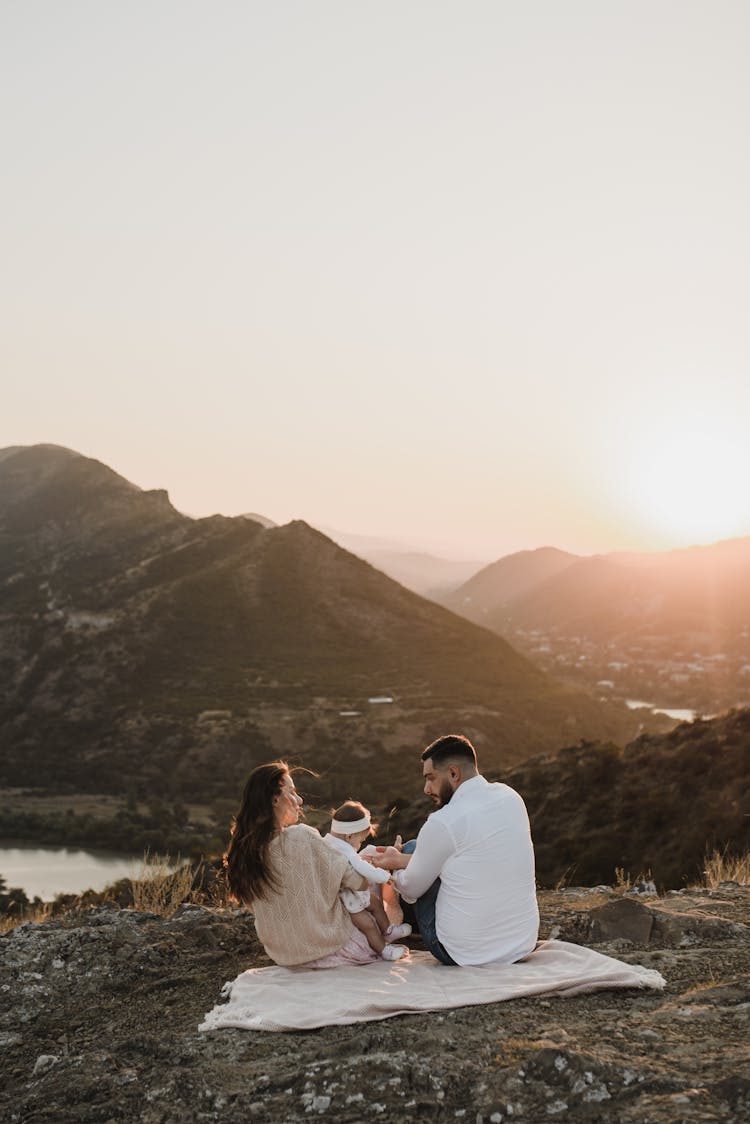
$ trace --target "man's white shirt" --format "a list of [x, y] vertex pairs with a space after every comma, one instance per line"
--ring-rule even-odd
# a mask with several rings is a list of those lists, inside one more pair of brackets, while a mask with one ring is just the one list
[[535, 882], [534, 855], [526, 809], [520, 795], [507, 785], [489, 782], [480, 774], [460, 784], [448, 804], [431, 814], [419, 833], [416, 848], [407, 867], [394, 873], [394, 884], [406, 901], [413, 902], [428, 890], [438, 876], [441, 880], [436, 906], [436, 929], [439, 940], [457, 965], [476, 965], [497, 962], [512, 963], [532, 951], [537, 941], [539, 921]]

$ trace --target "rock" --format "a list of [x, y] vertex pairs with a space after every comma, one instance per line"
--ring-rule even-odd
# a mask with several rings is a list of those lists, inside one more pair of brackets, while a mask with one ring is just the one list
[[658, 896], [658, 891], [655, 883], [650, 880], [642, 880], [636, 883], [627, 893], [631, 895], [650, 896], [654, 897]]
[[59, 1056], [42, 1054], [37, 1057], [32, 1073], [32, 1077], [37, 1077], [42, 1076], [51, 1070], [60, 1060]]
[[716, 1083], [712, 1090], [713, 1094], [728, 1105], [737, 1120], [750, 1118], [750, 1078], [738, 1075], [731, 1075]]
[[[0, 1119], [141, 1120], [146, 1124], [222, 1122], [340, 1120], [345, 1124], [377, 1119], [387, 1122], [426, 1118], [505, 1124], [561, 1119], [628, 1124], [679, 1124], [694, 1120], [750, 1119], [750, 1088], [745, 1080], [750, 999], [750, 888], [711, 898], [705, 891], [649, 901], [608, 894], [604, 911], [600, 894], [560, 891], [539, 894], [544, 932], [556, 927], [588, 941], [594, 923], [608, 925], [608, 952], [616, 941], [630, 949], [621, 956], [665, 972], [667, 992], [612, 991], [561, 999], [551, 996], [451, 1011], [441, 1016], [407, 1016], [367, 1024], [324, 1028], [314, 1034], [272, 1035], [231, 1030], [205, 1035], [196, 1030], [222, 985], [247, 967], [267, 964], [247, 912], [188, 908], [167, 919], [115, 908], [17, 928], [0, 937]], [[647, 948], [636, 949], [642, 929], [614, 929], [624, 921], [644, 926], [642, 912], [652, 921]], [[45, 1071], [29, 1075], [35, 1059], [54, 1058]], [[695, 944], [679, 943], [686, 932], [695, 933]]]
[[595, 941], [609, 941], [617, 939], [626, 939], [637, 945], [648, 945], [654, 924], [653, 914], [639, 902], [624, 897], [607, 903], [589, 912], [591, 937]]
[[660, 948], [687, 947], [701, 943], [712, 943], [739, 938], [750, 940], [750, 928], [746, 924], [711, 915], [699, 910], [680, 912], [655, 904], [647, 906], [629, 897], [621, 897], [589, 911], [589, 934], [592, 941], [615, 942], [630, 941], [636, 948], [657, 944]]
[[657, 909], [653, 911], [654, 925], [653, 939], [662, 947], [687, 947], [694, 944], [721, 942], [739, 938], [750, 939], [750, 929], [747, 925], [738, 923], [697, 910], [689, 912], [674, 912]]

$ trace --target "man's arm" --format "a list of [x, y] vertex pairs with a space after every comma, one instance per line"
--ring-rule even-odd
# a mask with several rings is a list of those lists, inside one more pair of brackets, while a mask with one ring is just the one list
[[425, 892], [439, 876], [446, 861], [455, 852], [455, 843], [447, 827], [434, 817], [430, 817], [423, 826], [418, 835], [416, 848], [412, 855], [398, 854], [399, 864], [394, 869], [393, 883], [400, 894], [407, 902], [413, 902]]

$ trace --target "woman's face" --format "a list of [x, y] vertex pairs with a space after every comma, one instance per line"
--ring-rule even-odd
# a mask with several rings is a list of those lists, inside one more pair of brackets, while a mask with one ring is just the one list
[[295, 824], [299, 821], [303, 800], [297, 793], [291, 774], [285, 774], [282, 780], [280, 790], [273, 798], [274, 812], [278, 829]]

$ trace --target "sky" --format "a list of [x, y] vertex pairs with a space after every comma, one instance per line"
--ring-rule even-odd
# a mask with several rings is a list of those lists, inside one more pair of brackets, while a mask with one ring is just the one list
[[166, 487], [175, 506], [189, 514], [259, 512], [281, 523], [295, 517], [351, 533], [379, 535], [451, 556], [489, 560], [514, 550], [550, 545], [582, 553], [621, 549], [656, 550], [750, 533], [750, 320], [748, 313], [750, 158], [750, 6], [743, 0], [491, 0], [314, 0], [205, 0], [0, 0], [0, 185], [1, 447], [51, 441], [101, 460], [143, 488]]

